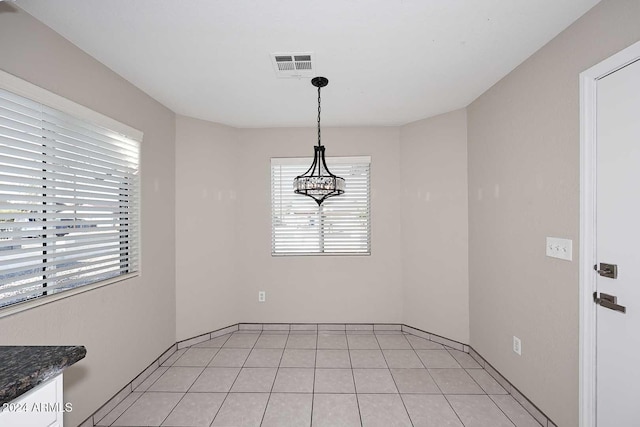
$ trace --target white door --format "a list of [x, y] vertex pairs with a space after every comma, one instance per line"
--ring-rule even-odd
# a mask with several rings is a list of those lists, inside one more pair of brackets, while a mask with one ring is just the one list
[[[609, 278], [597, 273], [597, 289], [600, 299], [606, 298], [606, 294], [617, 297], [615, 303], [601, 302], [597, 309], [597, 365], [596, 382], [598, 427], [627, 427], [640, 426], [640, 60], [600, 79], [597, 83], [597, 191], [596, 195], [597, 259], [599, 269], [600, 263], [617, 264], [617, 279]], [[624, 306], [627, 312], [619, 311]]]

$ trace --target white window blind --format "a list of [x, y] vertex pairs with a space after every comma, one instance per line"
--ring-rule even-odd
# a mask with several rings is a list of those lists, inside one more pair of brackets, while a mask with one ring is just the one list
[[0, 88], [0, 308], [17, 303], [138, 271], [139, 267], [139, 142], [133, 139]]
[[370, 254], [370, 157], [333, 157], [325, 159], [332, 173], [345, 179], [346, 185], [345, 194], [327, 199], [319, 207], [313, 199], [302, 195], [295, 194], [293, 190], [293, 181], [295, 177], [304, 173], [312, 162], [313, 158], [275, 158], [271, 160], [272, 226], [272, 255]]

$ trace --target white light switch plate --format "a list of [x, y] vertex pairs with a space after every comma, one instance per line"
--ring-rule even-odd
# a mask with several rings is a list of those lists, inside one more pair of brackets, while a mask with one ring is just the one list
[[516, 354], [521, 355], [522, 353], [522, 346], [521, 341], [518, 337], [514, 336], [513, 337], [513, 350]]
[[550, 257], [561, 259], [569, 261], [572, 261], [572, 240], [568, 239], [557, 238], [551, 237], [546, 237], [546, 255]]

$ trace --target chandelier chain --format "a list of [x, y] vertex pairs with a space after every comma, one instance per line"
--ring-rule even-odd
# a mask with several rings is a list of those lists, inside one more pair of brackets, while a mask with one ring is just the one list
[[321, 97], [320, 93], [321, 91], [321, 87], [318, 87], [318, 117], [317, 121], [318, 125], [318, 146], [321, 146], [321, 130], [320, 124], [321, 104]]

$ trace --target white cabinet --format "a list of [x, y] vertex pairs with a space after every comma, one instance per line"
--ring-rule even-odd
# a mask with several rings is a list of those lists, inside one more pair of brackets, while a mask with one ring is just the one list
[[12, 401], [4, 405], [0, 417], [0, 426], [23, 427], [63, 427], [63, 413], [65, 408], [63, 401], [63, 375], [61, 374], [43, 383]]

